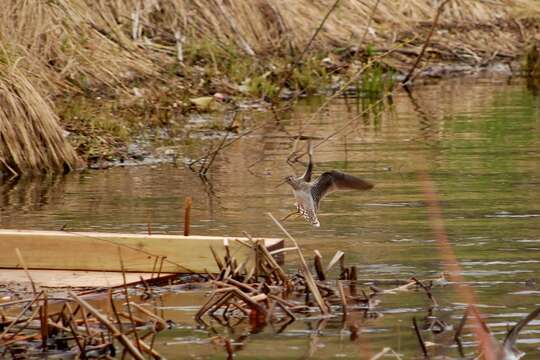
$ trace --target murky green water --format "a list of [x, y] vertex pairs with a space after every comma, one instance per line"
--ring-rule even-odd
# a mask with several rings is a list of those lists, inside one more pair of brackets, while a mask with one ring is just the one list
[[[347, 263], [357, 265], [360, 279], [430, 278], [438, 276], [443, 269], [436, 242], [427, 218], [427, 208], [418, 175], [425, 170], [434, 181], [445, 218], [446, 230], [466, 277], [476, 293], [491, 330], [501, 339], [508, 328], [540, 304], [540, 207], [540, 98], [533, 96], [520, 81], [474, 79], [445, 81], [416, 89], [412, 98], [399, 91], [383, 112], [358, 117], [360, 106], [354, 99], [338, 100], [319, 116], [311, 116], [320, 104], [320, 99], [306, 100], [296, 107], [280, 125], [271, 120], [266, 127], [240, 140], [218, 156], [206, 183], [184, 167], [169, 164], [90, 171], [36, 181], [5, 182], [0, 187], [1, 228], [57, 229], [67, 224], [67, 230], [84, 230], [146, 232], [150, 222], [154, 233], [181, 232], [184, 197], [193, 196], [192, 233], [213, 235], [238, 235], [245, 231], [257, 236], [283, 236], [265, 213], [283, 216], [295, 208], [292, 196], [287, 186], [275, 187], [293, 170], [284, 162], [292, 147], [290, 136], [299, 134], [325, 137], [341, 129], [345, 129], [315, 150], [316, 173], [336, 168], [365, 178], [377, 184], [373, 191], [335, 193], [323, 201], [320, 216], [321, 228], [312, 228], [301, 220], [286, 223], [288, 229], [299, 241], [308, 256], [317, 248], [328, 262], [336, 250], [345, 250]], [[420, 357], [421, 353], [411, 326], [412, 316], [422, 319], [428, 314], [430, 302], [421, 292], [385, 296], [372, 314], [356, 313], [345, 326], [339, 319], [298, 321], [282, 331], [269, 327], [253, 335], [247, 324], [231, 330], [217, 327], [217, 332], [237, 339], [237, 358], [368, 358], [387, 346], [408, 358]], [[196, 328], [192, 317], [205, 294], [171, 294], [164, 297], [164, 315], [177, 321], [179, 327], [160, 335], [158, 347], [168, 358], [224, 358], [224, 349], [204, 341], [212, 334]], [[433, 291], [440, 305], [433, 313], [448, 323], [457, 325], [465, 307], [450, 286]], [[540, 322], [539, 318], [522, 332], [518, 345], [528, 359], [540, 358]], [[435, 353], [457, 356], [457, 350], [448, 334], [432, 335], [428, 340], [445, 345], [432, 349]], [[198, 133], [193, 131], [193, 144], [180, 144], [177, 148], [188, 155], [197, 154]], [[243, 114], [245, 124], [255, 123], [268, 114]], [[350, 322], [359, 328], [358, 338], [351, 340]], [[472, 337], [467, 336], [464, 351], [473, 352]]]

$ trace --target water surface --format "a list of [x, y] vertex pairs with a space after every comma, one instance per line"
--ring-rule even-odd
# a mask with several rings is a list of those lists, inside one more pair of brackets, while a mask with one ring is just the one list
[[[240, 235], [244, 230], [255, 236], [278, 237], [282, 235], [265, 213], [281, 217], [294, 209], [294, 201], [287, 186], [275, 187], [294, 170], [284, 162], [293, 149], [291, 137], [300, 134], [324, 138], [338, 132], [315, 150], [316, 173], [338, 168], [377, 184], [370, 192], [343, 192], [330, 195], [322, 204], [319, 230], [301, 220], [286, 222], [287, 228], [299, 241], [308, 257], [317, 248], [328, 262], [337, 249], [345, 251], [347, 263], [358, 267], [360, 279], [434, 278], [444, 270], [428, 217], [419, 174], [428, 172], [435, 185], [444, 216], [448, 236], [469, 283], [473, 286], [492, 332], [501, 340], [509, 327], [540, 304], [540, 196], [540, 101], [519, 80], [455, 79], [418, 87], [411, 96], [399, 91], [385, 106], [361, 116], [366, 103], [355, 99], [339, 99], [321, 113], [315, 113], [324, 99], [304, 99], [278, 124], [266, 113], [244, 113], [239, 118], [246, 127], [266, 121], [266, 125], [218, 154], [205, 182], [181, 164], [183, 157], [198, 157], [214, 137], [196, 130], [199, 122], [220, 122], [221, 118], [192, 118], [190, 141], [163, 141], [180, 154], [174, 163], [140, 167], [119, 167], [32, 180], [6, 181], [0, 185], [0, 228], [13, 228], [85, 231], [146, 232], [150, 223], [153, 233], [180, 233], [185, 196], [193, 196], [192, 233], [212, 235]], [[352, 341], [350, 329], [338, 319], [298, 321], [282, 331], [268, 327], [254, 335], [247, 324], [231, 330], [217, 328], [217, 332], [237, 339], [237, 358], [367, 358], [387, 346], [410, 359], [421, 355], [411, 325], [411, 318], [425, 319], [431, 304], [421, 292], [385, 296], [372, 315], [355, 314], [360, 336]], [[223, 348], [207, 344], [211, 333], [197, 328], [192, 318], [205, 293], [165, 295], [160, 309], [179, 326], [160, 335], [158, 347], [169, 358], [224, 358]], [[463, 302], [450, 287], [436, 288], [434, 294], [441, 306], [431, 311], [450, 324], [457, 325], [464, 310]], [[525, 328], [517, 344], [529, 360], [540, 357], [540, 320]], [[456, 346], [440, 346], [435, 352], [457, 357]], [[473, 352], [472, 337], [464, 338], [466, 352]], [[445, 343], [445, 333], [427, 340]], [[295, 262], [287, 263], [292, 272]]]

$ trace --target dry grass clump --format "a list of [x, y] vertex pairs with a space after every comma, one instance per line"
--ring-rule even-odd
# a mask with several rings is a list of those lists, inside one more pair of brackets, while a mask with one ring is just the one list
[[[170, 70], [180, 63], [195, 63], [203, 57], [220, 71], [224, 69], [223, 61], [234, 64], [242, 57], [253, 58], [253, 62], [266, 63], [270, 58], [302, 50], [335, 0], [299, 0], [295, 1], [281, 0], [228, 1], [216, 0], [120, 0], [112, 2], [81, 0], [57, 0], [44, 2], [37, 0], [11, 0], [0, 14], [0, 42], [8, 48], [12, 57], [20, 58], [26, 70], [41, 77], [44, 90], [84, 91], [108, 87], [112, 89], [130, 91], [131, 83], [172, 74]], [[528, 38], [538, 30], [533, 26], [525, 26], [524, 20], [540, 17], [540, 3], [530, 0], [494, 0], [488, 2], [453, 0], [446, 5], [439, 21], [440, 30], [432, 38], [433, 49], [452, 48], [458, 57], [461, 52], [480, 57], [495, 53], [513, 56], [524, 46], [522, 38]], [[327, 51], [340, 47], [355, 45], [363, 47], [369, 43], [379, 48], [388, 48], [399, 43], [404, 47], [421, 45], [423, 34], [432, 20], [436, 6], [432, 0], [342, 0], [315, 40], [315, 51]], [[190, 69], [184, 69], [184, 75], [191, 75]]]
[[20, 1], [14, 0], [7, 3], [0, 15], [0, 42], [3, 46], [0, 56], [0, 102], [2, 106], [0, 113], [0, 135], [3, 140], [0, 144], [1, 163], [0, 172], [16, 174], [50, 171], [60, 169], [66, 170], [74, 168], [78, 161], [78, 156], [63, 135], [51, 98], [64, 93], [83, 93], [90, 90], [108, 89], [114, 92], [128, 92], [127, 82], [158, 75], [151, 58], [137, 55], [121, 30], [109, 36], [112, 26], [106, 28], [107, 17], [99, 17], [104, 8], [90, 2], [61, 0], [44, 2], [37, 0]]
[[[283, 0], [233, 1], [225, 3], [219, 0], [197, 0], [191, 1], [171, 0], [179, 14], [177, 25], [188, 41], [198, 40], [202, 38], [212, 39], [222, 44], [229, 44], [233, 43], [247, 55], [264, 54], [277, 50], [282, 52], [289, 43], [297, 49], [305, 45], [334, 1], [333, 0], [317, 1], [299, 0], [294, 2]], [[388, 0], [378, 2], [370, 24], [370, 16], [377, 0], [350, 0], [340, 2], [339, 6], [325, 24], [315, 43], [318, 49], [330, 49], [337, 46], [364, 45], [370, 43], [380, 46], [389, 46], [421, 32], [422, 28], [432, 20], [437, 4], [429, 0]], [[440, 24], [447, 30], [440, 33], [434, 42], [454, 42], [465, 41], [464, 46], [471, 46], [473, 53], [478, 46], [486, 46], [478, 34], [483, 33], [487, 36], [491, 36], [491, 52], [498, 50], [508, 51], [520, 46], [515, 36], [504, 41], [494, 41], [500, 30], [505, 30], [503, 23], [516, 29], [518, 25], [513, 21], [528, 17], [532, 18], [540, 16], [540, 3], [528, 0], [507, 1], [501, 0], [487, 2], [455, 0], [447, 4], [441, 16]], [[527, 31], [534, 32], [534, 28], [523, 27], [521, 35], [527, 36]], [[473, 30], [471, 35], [460, 31], [464, 26]], [[149, 16], [142, 24], [152, 20]], [[364, 36], [369, 24], [368, 34]], [[168, 27], [170, 24], [160, 24]], [[453, 27], [457, 31], [450, 31]]]
[[39, 86], [45, 90], [79, 90], [94, 89], [104, 85], [121, 89], [127, 80], [143, 76], [157, 76], [156, 68], [152, 63], [152, 59], [135, 53], [132, 42], [118, 24], [111, 22], [113, 10], [100, 2], [70, 1], [58, 0], [45, 2], [37, 0], [13, 0], [8, 3], [5, 10], [0, 14], [0, 42], [9, 48], [11, 57], [20, 57], [25, 71], [34, 74], [40, 74], [43, 81]]
[[63, 131], [58, 124], [58, 118], [52, 109], [51, 105], [36, 89], [32, 83], [18, 68], [18, 63], [13, 64], [0, 64], [0, 172], [9, 172], [15, 175], [26, 172], [61, 170], [69, 170], [75, 168], [78, 162], [78, 158], [72, 147], [63, 139]]

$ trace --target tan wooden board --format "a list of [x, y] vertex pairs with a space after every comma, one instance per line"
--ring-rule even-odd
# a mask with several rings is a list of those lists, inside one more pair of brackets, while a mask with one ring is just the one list
[[[0, 268], [23, 268], [14, 249], [19, 249], [28, 268], [33, 269], [82, 270], [109, 271], [121, 271], [120, 254], [123, 260], [125, 272], [157, 272], [162, 257], [166, 257], [161, 268], [162, 273], [217, 272], [218, 270], [209, 247], [214, 248], [222, 259], [225, 253], [224, 243], [228, 242], [231, 254], [240, 263], [247, 259], [253, 261], [251, 249], [239, 242], [249, 242], [246, 238], [207, 236], [158, 235], [109, 233], [52, 231], [14, 230], [0, 229]], [[265, 245], [272, 250], [283, 247], [283, 239], [265, 238]]]
[[[51, 287], [55, 288], [68, 287], [119, 287], [125, 283], [121, 272], [90, 271], [54, 270], [29, 270], [30, 275], [36, 286], [41, 287]], [[27, 289], [31, 289], [31, 284], [29, 279], [24, 270], [14, 269], [0, 269], [0, 284], [10, 287], [10, 284], [17, 285], [16, 288], [24, 285]], [[158, 274], [144, 273], [125, 273], [127, 284], [140, 282], [141, 277], [145, 280], [149, 280]], [[160, 274], [160, 278], [168, 276], [171, 274]]]

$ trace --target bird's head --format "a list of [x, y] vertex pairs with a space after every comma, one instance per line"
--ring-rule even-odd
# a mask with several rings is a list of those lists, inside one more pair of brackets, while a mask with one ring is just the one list
[[295, 189], [298, 187], [298, 183], [299, 181], [294, 177], [296, 176], [288, 176], [282, 179], [284, 180], [280, 182], [276, 187], [276, 188], [281, 186], [285, 184], [288, 184]]
[[296, 189], [298, 186], [298, 180], [293, 176], [288, 176], [284, 179], [284, 183], [286, 183], [290, 185], [291, 186]]
[[276, 184], [276, 188], [280, 187], [285, 184], [288, 183], [286, 184], [291, 184], [290, 179], [291, 178], [293, 177], [291, 176], [290, 176], [283, 178], [283, 179], [277, 186]]

